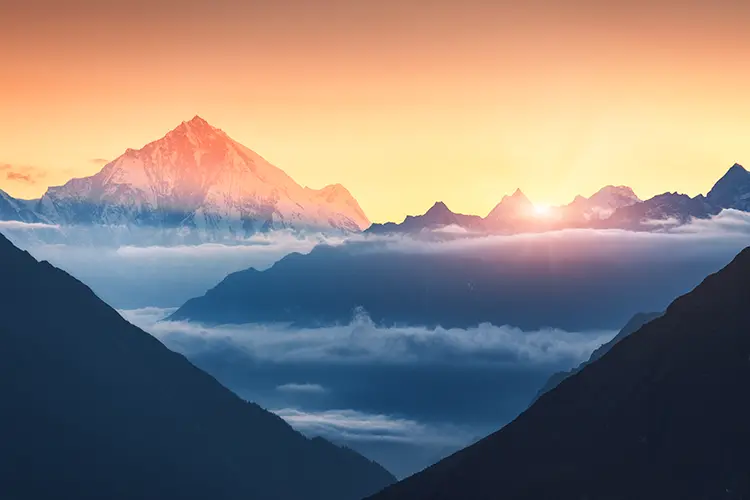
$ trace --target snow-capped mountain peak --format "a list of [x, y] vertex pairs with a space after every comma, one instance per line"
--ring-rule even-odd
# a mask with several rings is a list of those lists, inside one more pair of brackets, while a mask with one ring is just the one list
[[285, 173], [197, 115], [193, 120], [184, 122], [161, 138], [137, 150], [131, 148], [91, 177], [71, 180], [63, 186], [50, 188], [40, 201], [39, 208], [48, 218], [66, 224], [142, 225], [160, 227], [184, 227], [201, 230], [211, 240], [246, 236], [257, 231], [286, 228], [330, 231], [360, 231], [369, 225], [367, 218], [349, 192], [342, 185], [332, 185], [319, 190], [303, 188]]
[[626, 207], [641, 202], [639, 198], [629, 186], [619, 186], [609, 185], [600, 189], [589, 198], [578, 195], [568, 207], [569, 209], [581, 214], [586, 219], [606, 219], [611, 215], [619, 208]]

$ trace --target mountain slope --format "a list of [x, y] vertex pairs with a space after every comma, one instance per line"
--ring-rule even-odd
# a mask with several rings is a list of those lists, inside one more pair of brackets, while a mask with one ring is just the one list
[[730, 208], [745, 211], [750, 211], [750, 172], [736, 162], [728, 171], [713, 187], [707, 195], [707, 199], [712, 205], [723, 208]]
[[495, 499], [499, 498], [579, 500], [584, 499], [741, 499], [750, 496], [750, 434], [746, 428], [750, 417], [750, 408], [746, 396], [750, 382], [750, 247], [719, 272], [706, 278], [696, 289], [674, 301], [663, 314], [614, 346], [608, 353], [543, 396], [511, 424], [474, 445], [375, 496], [377, 500]]
[[513, 194], [504, 196], [501, 200], [490, 212], [484, 219], [485, 226], [492, 231], [516, 231], [528, 225], [529, 220], [533, 220], [534, 212], [534, 206], [521, 190], [517, 189]]
[[286, 174], [199, 117], [184, 122], [161, 139], [151, 143], [139, 150], [130, 149], [93, 176], [70, 181], [62, 186], [49, 188], [37, 205], [37, 211], [50, 220], [62, 224], [89, 224], [146, 226], [160, 228], [185, 227], [202, 231], [211, 239], [246, 236], [254, 232], [285, 228], [317, 230], [359, 231], [369, 226], [369, 222], [354, 198], [343, 186], [333, 185], [317, 190], [302, 187]]
[[16, 221], [30, 223], [39, 223], [44, 221], [33, 211], [30, 201], [15, 199], [0, 189], [0, 220], [5, 221]]
[[349, 450], [342, 449], [320, 439], [308, 440], [276, 416], [239, 398], [192, 364], [125, 320], [78, 281], [45, 262], [38, 262], [0, 236], [0, 264], [5, 292], [0, 310], [0, 392], [3, 402], [0, 423], [0, 498], [39, 499], [68, 498], [237, 499], [241, 498], [355, 500], [388, 484], [393, 477], [379, 466]]
[[638, 313], [632, 317], [613, 339], [594, 350], [588, 360], [577, 367], [566, 372], [557, 372], [553, 374], [535, 396], [534, 402], [543, 394], [558, 386], [562, 381], [579, 372], [586, 366], [600, 358], [610, 350], [616, 344], [639, 329], [645, 324], [654, 319], [662, 315], [662, 313]]
[[569, 204], [558, 209], [565, 219], [570, 223], [605, 219], [611, 216], [614, 211], [621, 208], [633, 205], [641, 201], [631, 188], [626, 186], [614, 186], [610, 185], [604, 187], [588, 198], [578, 196]]

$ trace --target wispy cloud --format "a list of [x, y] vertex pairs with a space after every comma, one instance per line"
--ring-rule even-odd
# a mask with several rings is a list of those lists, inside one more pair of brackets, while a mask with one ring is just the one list
[[94, 158], [90, 160], [91, 163], [98, 166], [103, 166], [109, 163], [111, 161], [104, 158]]
[[6, 180], [17, 183], [34, 184], [47, 176], [47, 172], [44, 170], [37, 167], [25, 165], [14, 165], [6, 163], [2, 163], [0, 166], [0, 172], [4, 173]]
[[668, 232], [672, 234], [691, 235], [702, 235], [710, 237], [722, 236], [743, 237], [750, 235], [750, 213], [732, 209], [728, 209], [709, 219], [694, 219], [688, 224], [672, 228]]
[[313, 412], [290, 408], [286, 408], [273, 411], [301, 432], [314, 436], [321, 436], [336, 441], [379, 441], [437, 446], [464, 446], [475, 438], [473, 434], [460, 426], [448, 425], [430, 425], [406, 418], [379, 414], [373, 414], [347, 409]]
[[322, 386], [318, 384], [302, 383], [304, 384], [294, 383], [288, 383], [281, 385], [277, 386], [276, 390], [283, 392], [302, 393], [318, 394], [327, 392], [327, 390]]
[[60, 226], [51, 224], [41, 223], [31, 223], [19, 221], [0, 221], [0, 228], [19, 230], [34, 230], [43, 229], [47, 230], [52, 229], [59, 229]]

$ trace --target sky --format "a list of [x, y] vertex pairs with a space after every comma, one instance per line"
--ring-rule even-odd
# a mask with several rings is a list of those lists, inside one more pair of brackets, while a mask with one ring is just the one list
[[519, 187], [537, 204], [567, 204], [576, 194], [589, 195], [606, 184], [628, 184], [643, 198], [667, 191], [702, 194], [735, 162], [750, 164], [750, 102], [745, 85], [750, 75], [750, 3], [743, 1], [653, 1], [531, 0], [526, 2], [475, 0], [279, 0], [272, 2], [217, 0], [144, 0], [103, 2], [99, 0], [5, 0], [0, 7], [0, 189], [20, 197], [35, 197], [72, 177], [90, 175], [129, 148], [139, 148], [197, 114], [312, 188], [340, 182], [350, 190], [372, 221], [381, 222], [423, 212], [439, 199], [455, 211], [486, 215], [499, 200]]

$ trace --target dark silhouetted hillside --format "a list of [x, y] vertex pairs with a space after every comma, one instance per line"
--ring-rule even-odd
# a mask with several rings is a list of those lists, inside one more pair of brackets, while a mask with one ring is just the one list
[[19, 250], [0, 235], [0, 284], [3, 290], [0, 305], [0, 385], [0, 499], [32, 499], [285, 499], [356, 500], [389, 484], [394, 478], [378, 465], [357, 454], [320, 439], [306, 439], [278, 417], [240, 398], [146, 333], [125, 321], [119, 314], [96, 297], [92, 291], [66, 273]]
[[564, 372], [557, 372], [553, 374], [535, 396], [534, 401], [536, 401], [540, 396], [556, 387], [559, 383], [583, 369], [584, 367], [600, 358], [610, 350], [614, 345], [633, 333], [650, 321], [662, 315], [664, 313], [638, 313], [631, 318], [628, 322], [618, 333], [613, 339], [594, 350], [589, 359], [575, 368]]
[[480, 500], [501, 499], [612, 500], [717, 499], [736, 500], [750, 498], [750, 399], [746, 398], [750, 388], [750, 247], [739, 254], [726, 268], [704, 280], [696, 289], [674, 301], [662, 315], [615, 345], [609, 352], [541, 397], [535, 404], [505, 428], [414, 476], [371, 498], [378, 500]]

